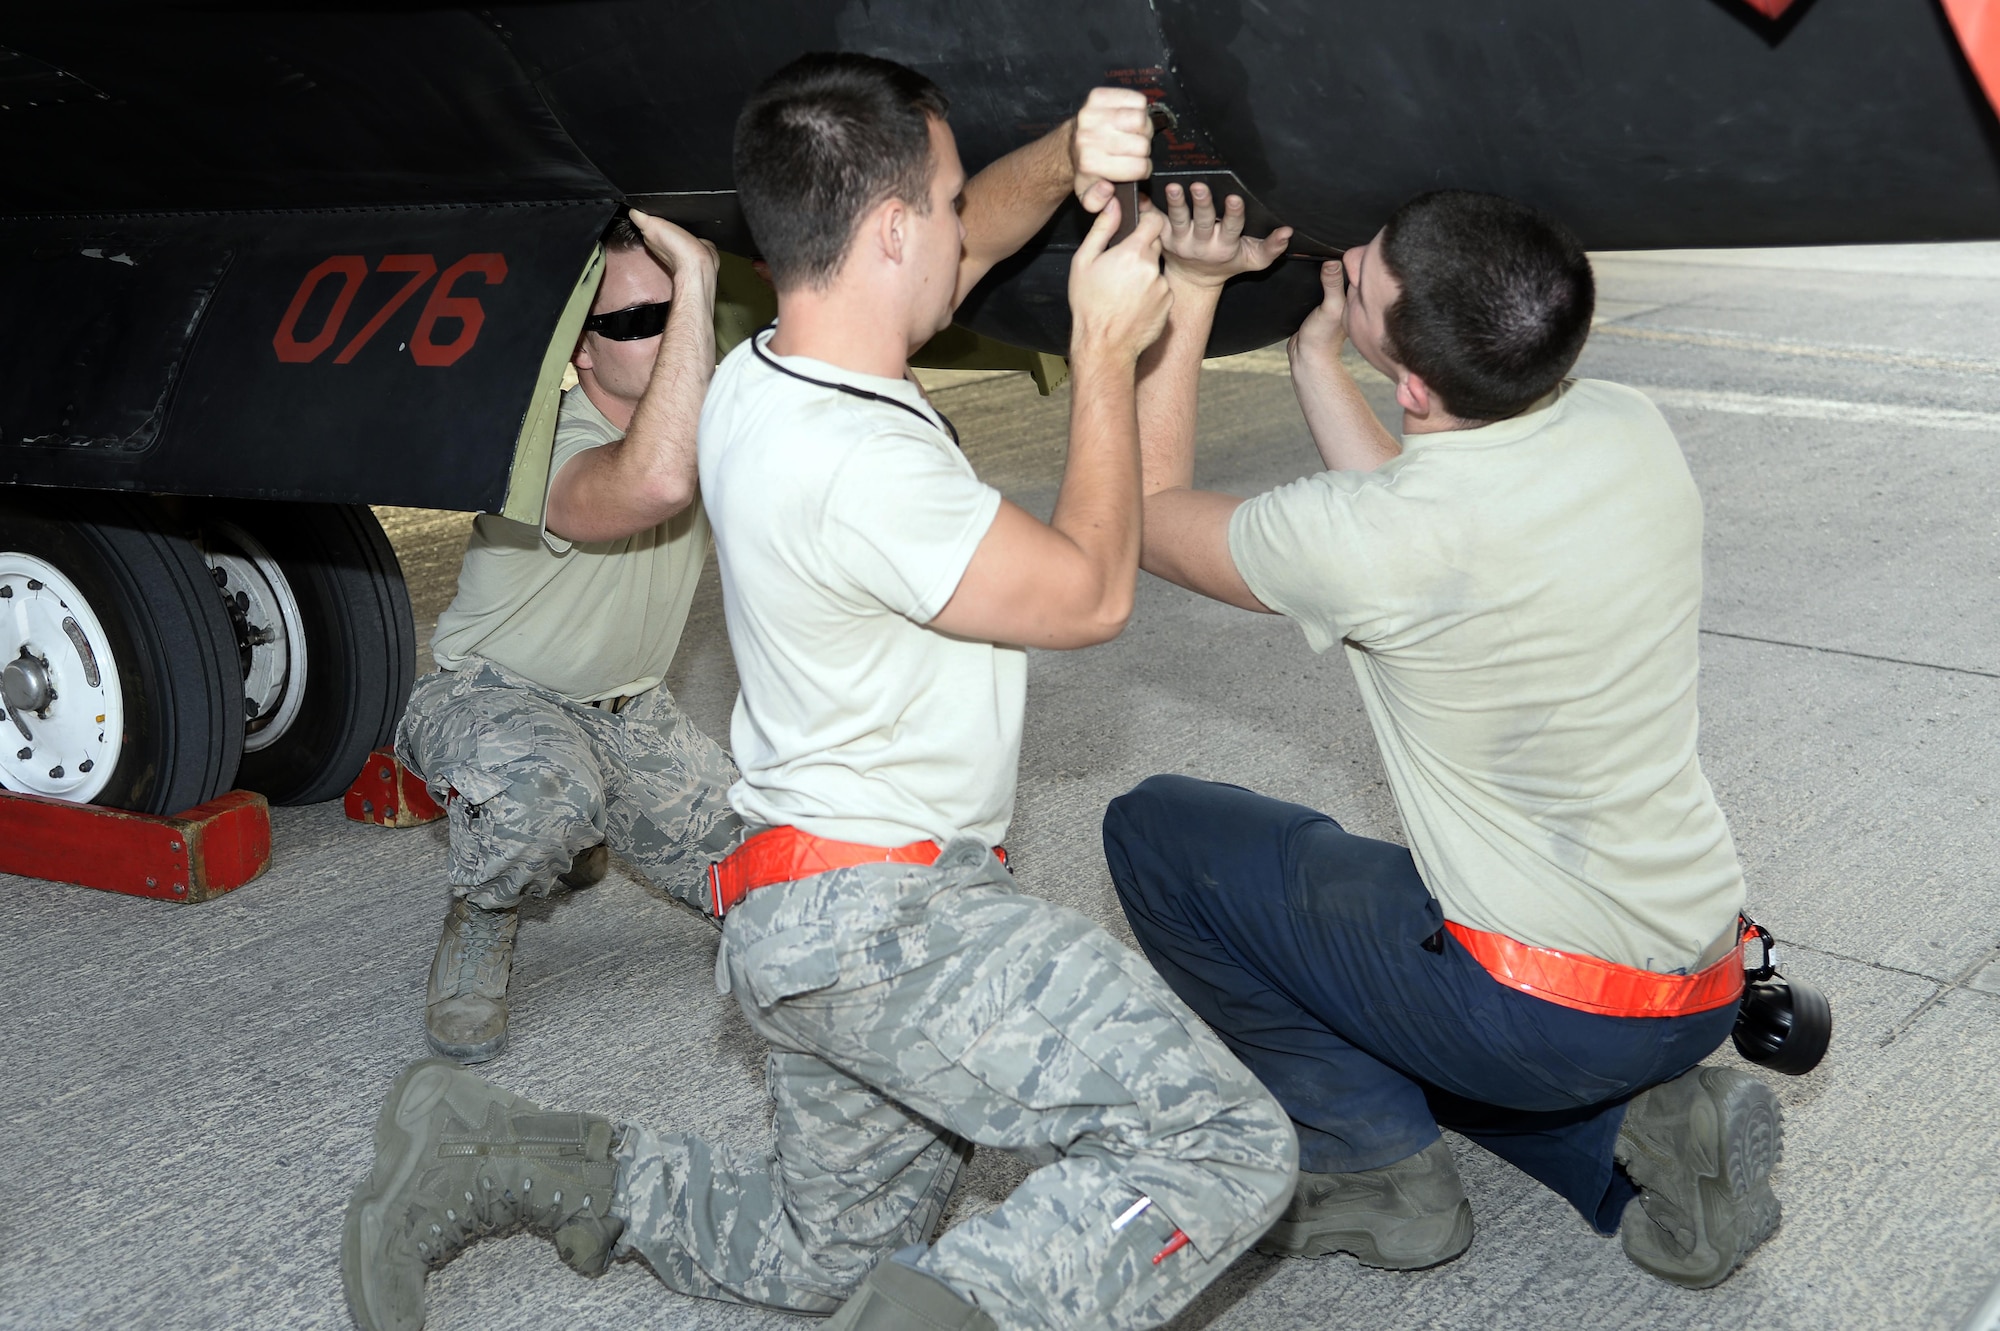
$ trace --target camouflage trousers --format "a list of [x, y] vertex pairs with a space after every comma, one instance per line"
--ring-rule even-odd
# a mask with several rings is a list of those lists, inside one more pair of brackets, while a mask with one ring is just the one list
[[1287, 1114], [1140, 958], [1079, 914], [1023, 893], [983, 846], [956, 840], [934, 866], [866, 865], [756, 890], [727, 916], [718, 971], [769, 1048], [766, 1079], [775, 1107], [775, 1145], [760, 1152], [721, 1149], [692, 1136], [628, 1127], [622, 1137], [614, 1214], [626, 1222], [619, 1252], [639, 1254], [665, 1283], [682, 1292], [815, 1314], [832, 1310], [883, 1257], [930, 1239], [972, 1143], [1026, 1155], [1040, 1165], [999, 1208], [955, 1226], [925, 1252], [897, 1254], [976, 1302], [1003, 1328], [1153, 1327], [1182, 1307], [1270, 1225], [1291, 1195], [1298, 1146]]
[[577, 853], [602, 842], [638, 866], [655, 885], [706, 911], [705, 864], [734, 844], [742, 826], [725, 798], [738, 773], [727, 755], [685, 717], [664, 685], [638, 695], [617, 712], [571, 701], [493, 663], [475, 658], [456, 671], [439, 671], [418, 680], [397, 734], [397, 753], [448, 809], [452, 890], [491, 910], [515, 905], [526, 895], [545, 895]]

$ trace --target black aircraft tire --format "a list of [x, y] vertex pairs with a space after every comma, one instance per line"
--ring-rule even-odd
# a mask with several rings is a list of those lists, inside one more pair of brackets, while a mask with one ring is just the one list
[[263, 793], [273, 804], [309, 804], [340, 796], [357, 776], [371, 750], [390, 743], [413, 684], [415, 632], [408, 594], [397, 557], [373, 512], [364, 505], [230, 501], [208, 504], [203, 517], [204, 540], [212, 557], [228, 544], [229, 527], [249, 536], [267, 555], [294, 601], [305, 664], [305, 683], [294, 714], [272, 740], [246, 748], [238, 779], [240, 786]]
[[[242, 750], [241, 683], [231, 627], [199, 548], [163, 525], [159, 509], [149, 500], [97, 492], [81, 493], [0, 487], [0, 552], [41, 561], [57, 572], [84, 601], [114, 662], [123, 708], [122, 734], [108, 780], [76, 796], [89, 802], [156, 814], [173, 814], [209, 800], [232, 787]], [[3, 653], [11, 659], [22, 649], [9, 625]], [[13, 724], [3, 723], [10, 757], [20, 737]], [[11, 789], [36, 790], [13, 773], [4, 783]]]

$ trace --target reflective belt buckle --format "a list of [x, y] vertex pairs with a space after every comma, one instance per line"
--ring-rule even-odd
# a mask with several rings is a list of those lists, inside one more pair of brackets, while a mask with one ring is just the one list
[[1690, 974], [1664, 974], [1525, 943], [1501, 934], [1473, 929], [1448, 919], [1443, 926], [1497, 982], [1539, 999], [1593, 1014], [1620, 1017], [1679, 1017], [1737, 1004], [1744, 988], [1741, 939], [1732, 951], [1701, 971]]
[[[708, 866], [708, 881], [714, 915], [720, 920], [756, 888], [782, 882], [794, 881], [846, 867], [880, 862], [933, 864], [943, 850], [937, 841], [920, 841], [897, 847], [883, 847], [821, 838], [792, 826], [779, 826], [745, 839], [733, 852]], [[996, 847], [993, 852], [1004, 866], [1006, 850]]]
[[725, 870], [733, 868], [734, 854], [721, 861], [713, 862], [708, 866], [707, 873], [714, 916], [718, 919], [722, 918], [747, 895], [748, 889], [743, 886], [740, 873], [731, 872], [725, 877]]

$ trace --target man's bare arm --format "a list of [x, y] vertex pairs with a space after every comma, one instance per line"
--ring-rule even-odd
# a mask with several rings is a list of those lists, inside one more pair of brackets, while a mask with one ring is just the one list
[[1108, 640], [1121, 631], [1131, 612], [1139, 548], [1139, 469], [1135, 385], [1137, 355], [1160, 333], [1171, 298], [1159, 270], [1161, 218], [1150, 214], [1124, 243], [1106, 249], [1117, 219], [1115, 206], [1102, 212], [1072, 264], [1072, 408], [1068, 461], [1052, 520], [1047, 525], [1005, 500], [951, 597], [931, 626], [969, 639], [1055, 648], [1081, 647]]
[[1219, 218], [1207, 186], [1196, 184], [1189, 198], [1177, 185], [1168, 187], [1167, 279], [1175, 300], [1166, 330], [1142, 358], [1137, 407], [1142, 449], [1144, 508], [1141, 568], [1190, 590], [1252, 611], [1268, 610], [1244, 582], [1229, 551], [1227, 534], [1230, 516], [1242, 501], [1235, 496], [1192, 490], [1198, 388], [1202, 359], [1223, 285], [1233, 274], [1265, 268], [1282, 255], [1291, 231], [1283, 228], [1261, 241], [1242, 237], [1243, 201], [1232, 195]]
[[1110, 182], [1141, 180], [1150, 173], [1151, 124], [1144, 95], [1128, 88], [1094, 88], [1077, 115], [1049, 133], [990, 164], [966, 183], [960, 211], [966, 234], [954, 300], [960, 303], [994, 265], [1009, 257], [1038, 232], [1066, 196], [1074, 191], [1088, 212], [1100, 212], [1113, 193]]
[[1323, 300], [1287, 344], [1293, 384], [1317, 450], [1327, 470], [1371, 471], [1401, 454], [1400, 445], [1382, 424], [1340, 359], [1346, 338], [1344, 316], [1347, 283], [1339, 260], [1322, 264]]
[[673, 301], [651, 376], [623, 439], [580, 453], [551, 478], [546, 522], [547, 530], [572, 543], [617, 540], [652, 528], [681, 512], [693, 501], [697, 486], [696, 441], [701, 405], [716, 364], [713, 313], [717, 257], [713, 246], [664, 221], [632, 212], [651, 252], [672, 272]]

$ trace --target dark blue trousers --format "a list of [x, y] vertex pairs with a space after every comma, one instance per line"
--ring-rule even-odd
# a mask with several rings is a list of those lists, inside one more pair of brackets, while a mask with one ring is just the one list
[[1235, 787], [1170, 775], [1153, 777], [1110, 804], [1103, 825], [1110, 872], [1138, 942], [1159, 972], [1285, 1106], [1299, 1130], [1302, 1169], [1327, 1174], [1380, 1168], [1424, 1149], [1448, 1126], [1497, 1154], [1567, 1199], [1600, 1233], [1613, 1233], [1634, 1190], [1612, 1158], [1627, 1099], [1692, 1067], [1719, 1046], [1734, 1022], [1734, 1006], [1676, 1019], [1594, 1015], [1528, 996], [1496, 982], [1443, 927], [1443, 914], [1403, 847], [1348, 834], [1324, 814]]

